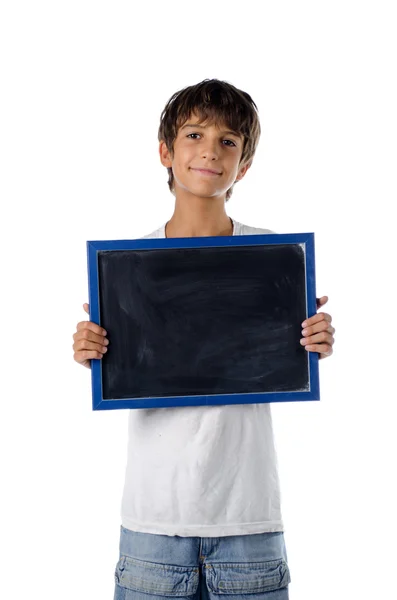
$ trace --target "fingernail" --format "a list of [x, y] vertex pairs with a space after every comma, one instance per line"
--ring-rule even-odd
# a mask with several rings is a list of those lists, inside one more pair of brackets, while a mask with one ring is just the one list
[[307, 321], [305, 321], [300, 325], [303, 327], [305, 327], [307, 325]]
[[303, 329], [302, 332], [303, 335], [306, 335], [308, 333], [308, 329]]

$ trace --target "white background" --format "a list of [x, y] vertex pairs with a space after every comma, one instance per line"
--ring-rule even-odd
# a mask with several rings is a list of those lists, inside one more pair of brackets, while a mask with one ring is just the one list
[[174, 199], [167, 187], [167, 172], [159, 161], [157, 134], [161, 110], [174, 92], [209, 77], [221, 78], [248, 92], [258, 105], [263, 133], [252, 168], [235, 188], [227, 208], [229, 215], [244, 223], [281, 232], [316, 232], [317, 295], [327, 295], [336, 331], [335, 355], [320, 363], [321, 402], [273, 404], [273, 414], [280, 473], [285, 536], [291, 574], [291, 600], [393, 598], [397, 499], [395, 492], [396, 308], [395, 226], [397, 135], [396, 24], [393, 2], [344, 1], [254, 2], [187, 2], [15, 1], [2, 4], [0, 13], [1, 89], [1, 338], [1, 567], [0, 594], [1, 598], [82, 599], [110, 600], [113, 595], [127, 439], [127, 411], [92, 412], [90, 372], [73, 362], [72, 338], [77, 322], [87, 318], [81, 306], [87, 299], [86, 240], [136, 238], [151, 232], [171, 217]]

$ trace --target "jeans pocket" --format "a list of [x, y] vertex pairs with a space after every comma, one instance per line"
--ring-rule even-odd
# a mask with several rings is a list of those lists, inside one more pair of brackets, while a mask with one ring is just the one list
[[216, 594], [255, 594], [281, 589], [287, 586], [291, 580], [288, 566], [284, 559], [275, 560], [256, 563], [226, 563], [210, 564], [206, 565], [206, 574], [207, 584], [210, 591]]
[[182, 567], [144, 561], [125, 556], [121, 556], [117, 564], [115, 574], [115, 580], [117, 585], [124, 588], [149, 594], [163, 596], [185, 597], [191, 595], [195, 595], [197, 591], [199, 580], [199, 569], [196, 567]]

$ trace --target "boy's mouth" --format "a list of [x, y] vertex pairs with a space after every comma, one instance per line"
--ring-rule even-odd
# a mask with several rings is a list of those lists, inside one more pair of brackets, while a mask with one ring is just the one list
[[206, 169], [192, 168], [192, 170], [197, 171], [203, 174], [208, 175], [216, 176], [222, 174], [218, 172], [213, 170]]

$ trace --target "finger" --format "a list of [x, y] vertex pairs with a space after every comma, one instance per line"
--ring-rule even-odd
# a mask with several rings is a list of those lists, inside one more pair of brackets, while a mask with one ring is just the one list
[[103, 354], [97, 351], [89, 350], [85, 350], [83, 351], [79, 351], [74, 353], [74, 360], [79, 363], [82, 363], [88, 360], [95, 359], [99, 359], [103, 358]]
[[320, 332], [325, 331], [331, 334], [335, 334], [335, 329], [331, 324], [331, 323], [325, 320], [323, 320], [310, 327], [307, 327], [302, 330], [302, 334], [304, 337], [308, 337], [316, 333]]
[[334, 339], [332, 335], [330, 333], [326, 332], [321, 332], [306, 338], [302, 338], [300, 341], [301, 345], [305, 346], [309, 346], [314, 344], [323, 343], [327, 344], [328, 346], [332, 346], [334, 343]]
[[302, 323], [302, 327], [306, 328], [307, 327], [311, 326], [319, 322], [324, 320], [329, 322], [330, 323], [332, 322], [332, 318], [329, 314], [321, 312], [320, 312], [307, 319]]
[[88, 315], [89, 313], [89, 305], [90, 304], [86, 303], [84, 305], [83, 303], [83, 308]]
[[97, 334], [102, 336], [107, 335], [107, 333], [105, 329], [95, 323], [94, 323], [90, 321], [82, 321], [77, 324], [76, 329], [78, 331], [80, 331], [86, 329], [91, 331]]
[[109, 345], [109, 340], [104, 335], [95, 333], [90, 329], [86, 328], [82, 328], [84, 329], [77, 330], [73, 335], [74, 342], [83, 341], [95, 342], [101, 345]]
[[324, 305], [328, 302], [328, 297], [326, 296], [324, 296], [320, 298], [316, 298], [317, 309]]
[[309, 352], [316, 352], [320, 354], [320, 358], [323, 357], [329, 356], [333, 353], [333, 349], [331, 345], [323, 344], [312, 344], [314, 345], [305, 346], [305, 350]]
[[332, 355], [333, 353], [333, 348], [331, 347], [328, 351], [319, 353], [319, 359], [323, 359]]
[[73, 344], [73, 348], [75, 352], [94, 351], [104, 354], [107, 350], [107, 346], [103, 344], [89, 341], [84, 339], [82, 340], [78, 340]]

